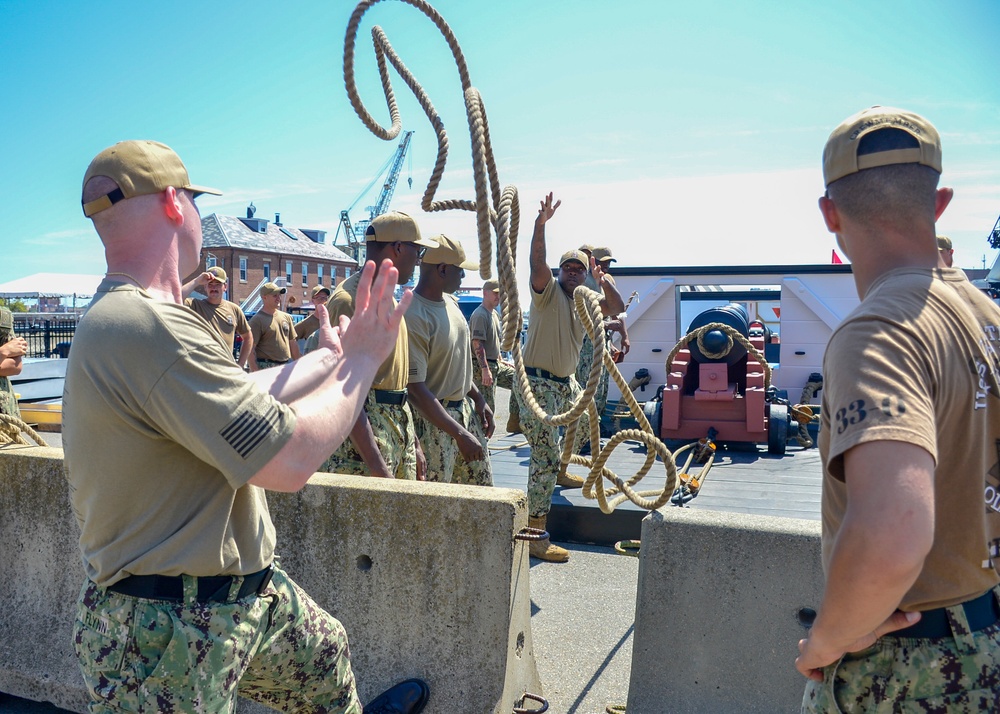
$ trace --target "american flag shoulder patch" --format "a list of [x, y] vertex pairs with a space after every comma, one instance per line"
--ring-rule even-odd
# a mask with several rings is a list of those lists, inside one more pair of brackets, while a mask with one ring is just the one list
[[227, 443], [244, 459], [248, 458], [264, 439], [274, 432], [277, 425], [281, 418], [281, 413], [277, 405], [265, 395], [259, 395], [254, 399], [225, 427], [219, 433]]

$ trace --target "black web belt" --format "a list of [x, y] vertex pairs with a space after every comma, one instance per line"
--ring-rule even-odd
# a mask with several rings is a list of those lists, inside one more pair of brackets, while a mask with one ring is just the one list
[[401, 406], [407, 403], [407, 392], [404, 390], [378, 390], [374, 390], [374, 398], [376, 403], [383, 404]]
[[[155, 600], [183, 601], [183, 580], [181, 576], [140, 575], [127, 577], [109, 586], [109, 590], [132, 597]], [[229, 602], [232, 583], [238, 576], [211, 576], [196, 578], [198, 602]], [[234, 601], [242, 599], [252, 594], [261, 595], [270, 582], [274, 567], [270, 565], [261, 571], [245, 576]]]
[[442, 405], [446, 408], [460, 408], [463, 404], [465, 400], [439, 400]]
[[525, 371], [527, 375], [548, 379], [559, 383], [568, 384], [569, 382], [569, 377], [559, 377], [546, 370], [532, 367], [526, 367]]
[[[948, 637], [952, 635], [952, 630], [948, 620], [947, 608], [939, 608], [921, 612], [921, 620], [909, 627], [885, 634], [886, 637], [903, 638], [919, 638], [923, 639]], [[1000, 611], [995, 594], [992, 589], [978, 597], [960, 604], [965, 612], [971, 631], [976, 632], [986, 628], [1000, 620]]]

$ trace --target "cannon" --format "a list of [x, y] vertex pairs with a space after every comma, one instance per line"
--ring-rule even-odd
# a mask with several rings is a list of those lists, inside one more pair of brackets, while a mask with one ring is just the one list
[[[708, 435], [720, 442], [743, 442], [766, 443], [770, 454], [784, 454], [789, 430], [788, 406], [774, 390], [768, 393], [765, 377], [765, 366], [761, 363], [765, 344], [770, 338], [769, 329], [760, 321], [751, 321], [743, 307], [736, 303], [705, 310], [692, 320], [686, 336], [680, 342], [667, 368], [667, 383], [662, 386], [656, 399], [645, 404], [645, 414], [663, 441], [694, 440]], [[703, 332], [698, 340], [692, 335], [714, 323], [721, 325]], [[757, 352], [758, 358], [736, 335], [742, 336]]]

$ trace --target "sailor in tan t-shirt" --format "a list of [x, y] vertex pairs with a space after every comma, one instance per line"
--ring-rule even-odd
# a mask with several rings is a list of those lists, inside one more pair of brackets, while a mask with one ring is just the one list
[[[532, 391], [541, 408], [549, 414], [563, 413], [581, 392], [575, 374], [585, 331], [575, 309], [573, 294], [578, 287], [585, 290], [584, 281], [588, 268], [603, 292], [600, 303], [604, 316], [623, 312], [624, 304], [616, 288], [606, 279], [601, 267], [579, 250], [571, 250], [561, 256], [557, 279], [546, 262], [545, 224], [551, 219], [561, 202], [554, 202], [551, 192], [541, 204], [531, 241], [530, 254], [531, 307], [523, 360]], [[544, 530], [560, 465], [562, 439], [559, 428], [541, 422], [525, 404], [519, 392], [522, 429], [531, 446], [528, 487], [529, 525]], [[566, 562], [570, 553], [546, 540], [530, 542], [529, 549], [532, 556], [555, 562]], [[581, 487], [584, 480], [567, 473], [557, 484], [566, 487]], [[589, 434], [589, 420], [585, 416], [577, 434]]]
[[[182, 286], [182, 294], [185, 299], [185, 304], [209, 322], [222, 338], [231, 353], [234, 351], [235, 339], [237, 335], [242, 339], [237, 362], [245, 370], [249, 359], [254, 353], [253, 346], [253, 336], [246, 317], [238, 305], [223, 298], [228, 279], [226, 272], [220, 266], [213, 266]], [[206, 293], [206, 299], [202, 300], [189, 297], [193, 291], [201, 289]]]
[[259, 289], [263, 307], [251, 318], [249, 325], [252, 333], [256, 359], [249, 362], [251, 372], [287, 363], [300, 357], [299, 347], [295, 338], [294, 321], [290, 315], [280, 310], [282, 296], [287, 290], [271, 282], [267, 282]]
[[417, 432], [427, 458], [429, 480], [480, 485], [493, 485], [487, 442], [494, 429], [492, 412], [473, 382], [469, 328], [452, 295], [460, 286], [466, 270], [478, 267], [478, 263], [468, 260], [460, 243], [442, 234], [433, 238], [439, 245], [426, 253], [420, 267], [420, 276], [407, 320], [409, 353], [408, 395], [417, 409]]
[[823, 170], [828, 192], [818, 201], [826, 224], [851, 262], [861, 304], [834, 330], [825, 355], [820, 449], [823, 462], [822, 541], [826, 588], [814, 625], [799, 645], [798, 670], [808, 679], [802, 711], [995, 711], [1000, 681], [1000, 639], [997, 562], [1000, 551], [1000, 456], [1000, 373], [1000, 311], [957, 270], [940, 266], [934, 225], [952, 199], [953, 189], [937, 187], [942, 169], [940, 135], [926, 119], [909, 111], [875, 106], [846, 119], [831, 135], [824, 150]]
[[[379, 368], [362, 410], [351, 432], [350, 439], [326, 460], [321, 471], [413, 480], [425, 480], [425, 460], [416, 432], [406, 389], [409, 366], [407, 343], [407, 324], [405, 320], [401, 323], [395, 347]], [[400, 285], [409, 282], [424, 251], [437, 245], [433, 240], [422, 237], [417, 222], [410, 216], [398, 210], [377, 216], [366, 229], [366, 255], [378, 265], [387, 260], [396, 268]], [[341, 317], [354, 315], [358, 278], [356, 273], [341, 283], [327, 302], [331, 323], [336, 325]], [[310, 316], [300, 323], [298, 333], [307, 336], [319, 326], [316, 317]]]
[[[274, 559], [275, 533], [264, 490], [294, 492], [302, 489], [324, 457], [344, 439], [362, 406], [363, 391], [392, 347], [408, 296], [393, 308], [394, 270], [385, 264], [373, 284], [374, 265], [365, 266], [359, 294], [371, 295], [345, 330], [322, 329], [319, 349], [296, 363], [248, 375], [241, 370], [210, 325], [183, 304], [181, 275], [194, 274], [203, 239], [196, 196], [217, 191], [192, 184], [181, 160], [168, 146], [152, 141], [126, 141], [105, 149], [91, 163], [83, 180], [82, 207], [100, 237], [107, 260], [107, 274], [77, 329], [67, 369], [63, 417], [66, 475], [86, 577], [70, 621], [74, 646], [91, 711], [236, 711], [238, 695], [283, 708], [353, 714], [361, 711], [344, 627], [297, 586]], [[364, 708], [418, 714], [427, 700], [427, 686], [408, 679]]]

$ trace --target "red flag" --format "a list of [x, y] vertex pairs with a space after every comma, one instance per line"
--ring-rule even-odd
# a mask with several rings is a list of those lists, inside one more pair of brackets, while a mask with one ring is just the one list
[[831, 259], [832, 264], [843, 264], [843, 262], [840, 258], [835, 249], [833, 250], [832, 251], [832, 261]]

